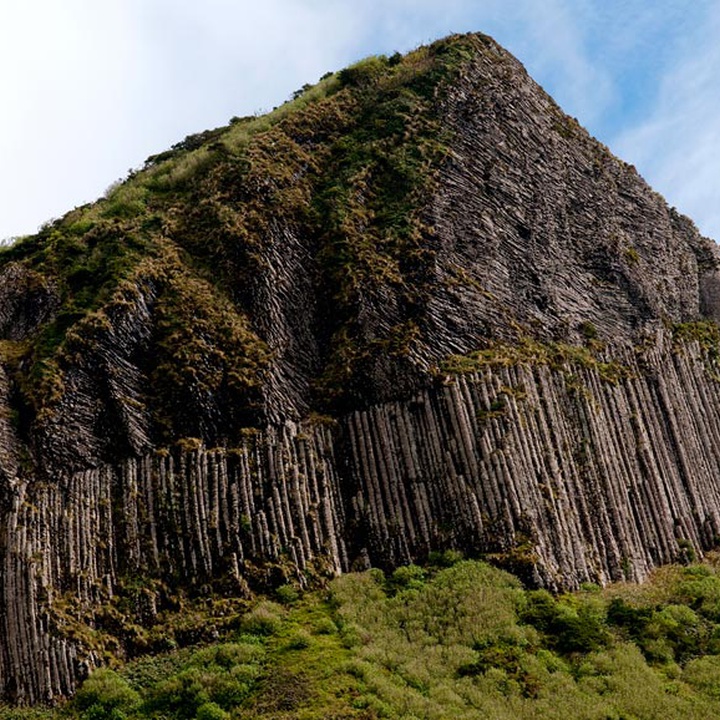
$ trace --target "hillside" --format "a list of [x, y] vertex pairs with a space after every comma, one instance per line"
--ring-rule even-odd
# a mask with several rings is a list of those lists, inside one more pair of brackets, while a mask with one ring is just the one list
[[[80, 688], [74, 700], [58, 709], [0, 709], [0, 720], [166, 720], [295, 719], [464, 718], [539, 720], [568, 717], [586, 720], [627, 717], [710, 720], [720, 712], [718, 661], [718, 603], [720, 583], [716, 564], [666, 567], [641, 587], [626, 583], [602, 590], [595, 585], [554, 598], [545, 590], [524, 590], [516, 578], [478, 562], [460, 561], [456, 552], [437, 555], [429, 567], [405, 566], [386, 576], [379, 570], [343, 575], [321, 592], [300, 593], [290, 585], [280, 586], [273, 596], [248, 605], [225, 603], [222, 624], [215, 618], [219, 638], [213, 644], [179, 648], [96, 671]], [[198, 617], [213, 606], [207, 599], [194, 607]], [[174, 629], [168, 614], [166, 632]]]
[[592, 582], [643, 580], [657, 565], [703, 555], [720, 538], [720, 388], [717, 368], [720, 307], [720, 256], [716, 247], [554, 103], [509, 54], [484, 35], [453, 36], [403, 56], [370, 58], [321, 80], [266, 117], [234, 118], [228, 126], [192, 136], [157, 156], [94, 205], [79, 208], [0, 253], [0, 633], [0, 697], [23, 704], [72, 694], [80, 677], [104, 660], [162, 650], [159, 616], [188, 597], [238, 598], [293, 582], [305, 587], [350, 570], [397, 567], [448, 549], [487, 558], [533, 585], [559, 591]]

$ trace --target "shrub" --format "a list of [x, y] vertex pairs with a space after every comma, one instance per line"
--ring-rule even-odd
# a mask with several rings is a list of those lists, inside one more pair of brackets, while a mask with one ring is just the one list
[[701, 566], [690, 566], [683, 571], [683, 578], [678, 588], [678, 592], [682, 600], [694, 608], [703, 616], [715, 622], [720, 621], [720, 577], [711, 573], [708, 568]]
[[714, 698], [720, 698], [720, 657], [714, 656], [708, 656], [692, 660], [687, 663], [682, 675], [682, 679], [694, 688]]
[[696, 552], [692, 544], [688, 539], [682, 538], [677, 538], [677, 544], [679, 549], [677, 561], [682, 564], [687, 565], [696, 562]]
[[288, 641], [287, 648], [293, 650], [300, 650], [308, 648], [311, 643], [311, 638], [308, 632], [301, 629], [292, 635]]
[[645, 607], [636, 607], [630, 604], [621, 598], [613, 598], [608, 608], [607, 615], [608, 622], [621, 628], [625, 629], [629, 637], [633, 639], [637, 639], [643, 636], [647, 624], [652, 616], [652, 609]]
[[201, 705], [198, 709], [196, 715], [196, 720], [229, 720], [230, 716], [229, 713], [223, 710], [218, 704], [211, 702]]
[[388, 64], [386, 56], [371, 56], [341, 71], [338, 75], [341, 85], [346, 86], [362, 87], [369, 85], [379, 78], [386, 69]]
[[700, 654], [705, 648], [707, 637], [707, 629], [698, 616], [691, 608], [683, 605], [669, 605], [655, 614], [649, 628], [656, 632], [658, 637], [666, 639], [672, 648], [677, 662], [683, 662], [693, 656]]
[[179, 672], [155, 684], [149, 691], [146, 707], [149, 711], [180, 720], [193, 720], [204, 717], [210, 720], [223, 720], [228, 716], [221, 714], [238, 706], [252, 692], [261, 673], [265, 649], [259, 641], [248, 638], [245, 642], [217, 644], [198, 650], [187, 661]]
[[425, 579], [425, 572], [423, 568], [413, 564], [402, 566], [396, 569], [387, 581], [387, 590], [390, 595], [406, 590], [416, 590], [423, 587]]
[[609, 644], [610, 636], [605, 626], [601, 609], [589, 601], [583, 602], [576, 608], [564, 603], [559, 603], [548, 591], [540, 590], [526, 593], [526, 604], [521, 613], [520, 618], [546, 635], [549, 646], [562, 653], [585, 653], [597, 650]]
[[277, 598], [280, 603], [284, 605], [290, 605], [296, 602], [299, 598], [300, 594], [297, 588], [290, 584], [286, 584], [277, 588], [275, 592]]
[[275, 603], [266, 601], [259, 604], [249, 613], [244, 617], [241, 623], [241, 628], [244, 632], [256, 635], [267, 636], [275, 634], [278, 630], [280, 626], [282, 618], [282, 608]]
[[239, 705], [251, 692], [260, 673], [260, 666], [251, 666], [247, 665], [226, 669], [216, 667], [190, 667], [173, 677], [157, 685], [150, 694], [148, 706], [151, 710], [164, 712], [180, 720], [193, 720], [201, 707], [211, 704], [223, 709], [229, 710]]
[[81, 711], [84, 720], [123, 720], [139, 706], [141, 702], [140, 696], [125, 680], [112, 670], [105, 668], [100, 668], [89, 677], [78, 691], [74, 702], [76, 707]]
[[315, 623], [314, 630], [314, 634], [319, 635], [332, 635], [336, 633], [338, 629], [336, 625], [331, 618], [327, 617], [326, 618], [322, 618]]
[[359, 646], [363, 644], [363, 635], [367, 636], [367, 633], [364, 633], [362, 628], [355, 623], [346, 623], [341, 629], [340, 633], [342, 646], [348, 649]]
[[595, 325], [589, 321], [585, 321], [580, 324], [578, 328], [581, 334], [587, 339], [596, 339], [598, 334]]

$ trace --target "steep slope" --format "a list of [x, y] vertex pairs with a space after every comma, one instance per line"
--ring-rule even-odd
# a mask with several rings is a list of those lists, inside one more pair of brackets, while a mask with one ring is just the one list
[[303, 592], [286, 585], [274, 597], [253, 604], [218, 641], [152, 657], [142, 657], [111, 669], [99, 669], [80, 687], [73, 702], [58, 709], [0, 708], [0, 720], [84, 720], [109, 717], [127, 720], [230, 720], [371, 720], [419, 717], [431, 720], [492, 718], [496, 720], [553, 720], [557, 718], [662, 717], [671, 720], [715, 720], [720, 712], [717, 599], [720, 588], [716, 555], [709, 563], [662, 567], [644, 585], [620, 584], [603, 590], [595, 586], [554, 598], [547, 591], [522, 589], [518, 579], [478, 561], [457, 561], [457, 553], [438, 553], [429, 567], [403, 566], [387, 576], [377, 569], [337, 577], [319, 592]]
[[487, 555], [550, 588], [645, 576], [653, 566], [714, 546], [720, 533], [717, 354], [720, 307], [720, 258], [717, 248], [555, 105], [512, 57], [485, 36], [452, 37], [403, 57], [371, 58], [328, 78], [265, 118], [234, 119], [228, 127], [186, 138], [93, 205], [73, 212], [0, 254], [0, 322], [2, 359], [0, 433], [0, 623], [7, 641], [0, 649], [0, 696], [23, 703], [72, 692], [78, 678], [107, 652], [138, 652], [126, 627], [153, 625], [159, 608], [181, 590], [224, 593], [371, 564], [391, 567], [448, 546]]

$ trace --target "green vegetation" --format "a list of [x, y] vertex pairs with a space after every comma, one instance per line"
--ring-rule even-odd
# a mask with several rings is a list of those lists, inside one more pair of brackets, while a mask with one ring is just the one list
[[628, 264], [632, 266], [637, 265], [640, 260], [640, 255], [634, 247], [625, 247], [622, 253], [624, 258]]
[[98, 670], [86, 681], [73, 701], [58, 709], [0, 710], [0, 720], [143, 720], [208, 720], [356, 718], [558, 718], [596, 719], [715, 718], [720, 712], [720, 571], [715, 557], [707, 564], [661, 568], [645, 585], [586, 586], [579, 592], [555, 596], [543, 590], [525, 590], [515, 577], [481, 562], [460, 560], [456, 553], [433, 555], [436, 565], [404, 567], [387, 576], [378, 570], [339, 577], [325, 589], [302, 593], [288, 585], [278, 592], [283, 604], [261, 600], [215, 643], [134, 660], [112, 670]]
[[674, 352], [683, 352], [689, 343], [697, 343], [701, 351], [707, 375], [714, 380], [720, 382], [720, 328], [713, 320], [700, 320], [700, 321], [672, 324], [670, 328], [672, 333]]
[[[337, 311], [320, 330], [330, 346], [317, 380], [317, 410], [338, 409], [362, 392], [373, 363], [381, 356], [405, 357], [418, 331], [415, 321], [432, 255], [422, 237], [425, 231], [418, 215], [445, 151], [436, 112], [444, 90], [466, 62], [485, 47], [481, 36], [457, 36], [403, 55], [372, 57], [297, 91], [291, 100], [262, 117], [233, 118], [228, 126], [189, 136], [167, 151], [148, 158], [144, 167], [108, 189], [104, 198], [48, 224], [37, 234], [0, 249], [0, 269], [10, 261], [22, 265], [57, 295], [58, 310], [30, 339], [16, 368], [25, 411], [23, 427], [29, 428], [36, 417], [50, 413], [63, 396], [65, 373], [93, 347], [88, 341], [78, 355], [78, 337], [112, 332], [119, 304], [130, 302], [127, 284], [146, 288], [151, 301], [160, 290], [150, 347], [133, 361], [150, 360], [150, 367], [140, 368], [157, 383], [159, 397], [143, 399], [156, 410], [156, 441], [190, 433], [217, 442], [256, 422], [254, 389], [261, 383], [270, 356], [251, 320], [260, 278], [265, 277], [278, 238], [289, 232], [310, 240], [313, 269]], [[402, 312], [392, 327], [363, 327], [359, 299], [363, 293], [374, 299], [389, 292]], [[227, 387], [238, 396], [227, 405], [240, 410], [226, 418], [217, 397]], [[200, 419], [193, 429], [178, 426], [179, 408]], [[220, 424], [229, 431], [218, 437]]]
[[566, 373], [568, 378], [575, 378], [572, 374], [573, 369], [584, 368], [596, 371], [602, 380], [613, 383], [630, 376], [630, 369], [616, 361], [605, 361], [598, 358], [593, 346], [595, 329], [590, 323], [581, 325], [581, 331], [589, 340], [589, 347], [567, 345], [562, 343], [542, 343], [523, 335], [515, 344], [496, 343], [487, 348], [464, 355], [451, 356], [441, 364], [437, 371], [438, 375], [448, 375], [478, 372], [487, 367], [503, 367], [526, 364], [531, 365], [547, 365], [553, 369]]
[[270, 356], [267, 346], [254, 332], [246, 315], [241, 313], [208, 282], [193, 276], [179, 267], [170, 267], [165, 271], [163, 287], [156, 304], [156, 354], [148, 371], [154, 395], [150, 402], [158, 428], [164, 429], [162, 439], [169, 442], [178, 436], [212, 438], [223, 437], [222, 425], [237, 428], [255, 424], [254, 409], [257, 399], [254, 392], [259, 385]]
[[696, 341], [705, 352], [712, 353], [716, 358], [720, 344], [720, 329], [716, 323], [711, 320], [701, 320], [701, 321], [682, 323], [676, 323], [671, 326], [673, 338], [677, 345], [681, 346], [689, 342]]
[[589, 321], [585, 321], [579, 324], [578, 330], [585, 339], [589, 340], [593, 340], [597, 339], [598, 335], [597, 329], [593, 323]]

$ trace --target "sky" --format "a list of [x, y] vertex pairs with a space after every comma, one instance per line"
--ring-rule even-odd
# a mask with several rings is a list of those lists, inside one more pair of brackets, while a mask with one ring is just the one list
[[372, 0], [29, 0], [5, 1], [0, 14], [0, 240], [32, 233], [46, 222], [102, 195], [111, 184], [188, 134], [227, 124], [231, 117], [265, 112], [289, 99], [295, 89], [369, 55], [406, 51], [454, 32], [480, 31], [490, 35], [515, 55], [557, 102], [617, 155], [635, 165], [644, 178], [674, 206], [694, 220], [702, 233], [720, 241], [720, 41], [720, 0]]

